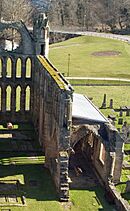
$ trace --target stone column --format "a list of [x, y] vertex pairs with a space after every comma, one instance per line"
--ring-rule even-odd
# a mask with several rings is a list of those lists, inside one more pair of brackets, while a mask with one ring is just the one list
[[110, 109], [113, 109], [113, 99], [110, 99]]
[[24, 57], [21, 59], [22, 64], [20, 65], [22, 65], [21, 70], [21, 76], [22, 80], [24, 80], [26, 76], [26, 61]]
[[11, 110], [14, 114], [16, 111], [16, 88], [14, 87], [12, 87], [11, 98]]
[[6, 63], [6, 59], [3, 59], [2, 70], [2, 78], [4, 82], [6, 78], [6, 70], [7, 64]]
[[59, 192], [60, 201], [68, 201], [69, 197], [69, 191], [68, 176], [68, 159], [69, 161], [68, 153], [64, 151], [61, 151], [59, 154], [60, 171], [60, 194]]
[[13, 59], [12, 66], [12, 76], [14, 83], [16, 79], [16, 65], [17, 59], [15, 59], [15, 62]]
[[115, 162], [113, 174], [113, 182], [116, 182], [114, 183], [120, 182], [121, 173], [122, 169], [123, 157], [123, 146], [124, 140], [123, 140], [118, 132], [116, 132], [116, 140], [115, 153], [116, 157], [115, 155]]
[[21, 96], [20, 103], [21, 107], [20, 105], [21, 109], [20, 109], [23, 114], [25, 111], [25, 95], [26, 97], [25, 91], [25, 87], [22, 86], [21, 89]]
[[3, 86], [1, 88], [2, 94], [1, 92], [2, 100], [2, 106], [1, 104], [2, 110], [1, 108], [2, 112], [6, 112], [6, 88], [7, 87]]
[[101, 108], [104, 108], [105, 110], [106, 106], [106, 94], [104, 94], [104, 96]]

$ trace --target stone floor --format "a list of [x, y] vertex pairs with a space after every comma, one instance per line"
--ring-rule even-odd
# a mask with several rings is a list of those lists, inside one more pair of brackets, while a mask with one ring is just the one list
[[82, 154], [77, 154], [79, 155], [74, 156], [70, 161], [69, 178], [70, 176], [70, 188], [79, 189], [79, 188], [84, 189], [88, 189], [98, 185], [99, 184], [94, 173], [90, 162], [85, 160]]

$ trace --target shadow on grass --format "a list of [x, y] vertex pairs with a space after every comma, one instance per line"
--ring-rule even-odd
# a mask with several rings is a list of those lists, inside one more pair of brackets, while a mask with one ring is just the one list
[[[11, 176], [11, 179], [15, 179], [15, 175], [20, 175], [22, 174], [24, 178], [24, 184], [20, 184], [19, 187], [20, 192], [27, 198], [34, 199], [35, 199], [38, 201], [51, 201], [58, 200], [55, 189], [55, 187], [51, 178], [51, 176], [49, 172], [44, 166], [43, 164], [27, 164], [23, 165], [10, 165], [6, 166], [0, 165], [0, 178], [2, 181], [3, 177]], [[34, 183], [34, 185], [32, 184], [30, 183]]]
[[121, 193], [121, 195], [125, 200], [129, 201], [130, 204], [130, 193]]

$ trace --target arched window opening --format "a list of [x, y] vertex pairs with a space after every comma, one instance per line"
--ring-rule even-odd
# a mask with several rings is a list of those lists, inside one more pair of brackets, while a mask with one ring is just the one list
[[32, 66], [31, 59], [29, 57], [26, 61], [26, 78], [31, 78], [31, 72]]
[[22, 64], [21, 59], [19, 58], [17, 59], [16, 68], [16, 78], [21, 78]]
[[25, 110], [28, 111], [30, 110], [30, 87], [28, 86], [27, 85], [26, 90], [25, 103]]
[[20, 111], [20, 108], [21, 104], [20, 106], [21, 96], [21, 87], [19, 85], [16, 89], [16, 112], [19, 111]]
[[6, 89], [6, 111], [11, 111], [11, 87], [9, 85]]
[[2, 109], [2, 95], [1, 86], [0, 89], [0, 112]]
[[2, 68], [3, 64], [2, 66], [2, 60], [0, 58], [0, 79], [2, 76]]
[[12, 74], [12, 61], [9, 57], [7, 60], [6, 67], [6, 76], [7, 78], [11, 78]]

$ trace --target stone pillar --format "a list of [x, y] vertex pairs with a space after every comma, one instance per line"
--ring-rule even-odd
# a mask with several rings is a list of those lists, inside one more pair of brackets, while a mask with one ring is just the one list
[[4, 82], [6, 78], [6, 70], [7, 64], [6, 63], [6, 59], [3, 60], [2, 69], [2, 78]]
[[123, 123], [123, 118], [119, 118], [118, 120], [118, 124], [122, 125]]
[[115, 183], [120, 182], [121, 173], [122, 169], [123, 157], [123, 146], [124, 140], [123, 140], [118, 132], [116, 132], [116, 140], [115, 153], [116, 157], [115, 155], [115, 162], [113, 174], [113, 182]]
[[130, 116], [130, 112], [128, 108], [126, 111], [126, 116]]
[[21, 76], [22, 80], [25, 80], [26, 74], [26, 60], [27, 59], [23, 58], [21, 60]]
[[69, 197], [69, 191], [68, 176], [68, 159], [69, 161], [68, 153], [64, 151], [61, 151], [59, 154], [60, 171], [60, 190], [59, 195], [60, 201], [68, 201]]
[[104, 108], [105, 110], [106, 106], [106, 94], [104, 94], [104, 96], [101, 108]]
[[12, 76], [14, 83], [16, 79], [16, 72], [17, 60], [14, 61], [13, 59], [12, 66]]
[[123, 112], [121, 108], [120, 109], [119, 116], [122, 117], [123, 116]]
[[2, 112], [6, 112], [6, 87], [4, 86], [1, 87], [1, 93], [2, 91], [1, 95], [2, 97], [1, 96], [2, 101], [1, 108]]
[[21, 94], [20, 105], [21, 109], [20, 109], [23, 114], [25, 111], [25, 95], [26, 97], [25, 91], [25, 87], [21, 87]]
[[110, 109], [113, 109], [113, 99], [110, 99], [110, 107], [109, 105]]
[[33, 30], [33, 34], [35, 42], [35, 47], [36, 55], [40, 55], [39, 54], [43, 55], [47, 58], [48, 57], [49, 47], [49, 30], [48, 19], [44, 13], [42, 13], [35, 16], [34, 21]]
[[12, 87], [11, 98], [11, 111], [14, 113], [16, 110], [16, 88], [14, 87]]

